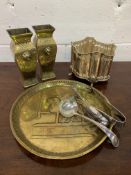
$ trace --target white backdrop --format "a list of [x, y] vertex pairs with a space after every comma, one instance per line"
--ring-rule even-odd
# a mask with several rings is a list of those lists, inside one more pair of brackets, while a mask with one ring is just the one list
[[10, 28], [29, 27], [33, 31], [31, 27], [32, 25], [43, 24], [49, 24], [53, 25], [56, 29], [54, 37], [58, 45], [57, 61], [70, 61], [70, 42], [73, 41], [83, 39], [84, 37], [91, 36], [102, 42], [114, 42], [117, 46], [116, 54], [114, 60], [117, 61], [131, 61], [131, 0], [0, 0], [0, 61], [12, 61], [14, 60], [10, 50], [10, 39], [7, 33], [6, 34], [6, 29]]

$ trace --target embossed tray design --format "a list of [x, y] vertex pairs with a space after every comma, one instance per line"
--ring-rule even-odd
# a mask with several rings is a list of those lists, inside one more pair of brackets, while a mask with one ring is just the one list
[[[68, 121], [64, 117], [60, 115], [58, 106], [61, 99], [66, 98], [69, 96], [74, 95], [74, 93], [71, 87], [76, 86], [79, 92], [88, 102], [90, 104], [104, 111], [113, 117], [115, 116], [115, 111], [112, 106], [107, 99], [99, 91], [94, 88], [92, 92], [90, 91], [90, 87], [85, 84], [76, 81], [64, 80], [55, 80], [51, 81], [37, 85], [27, 90], [21, 95], [17, 99], [13, 105], [10, 114], [10, 125], [14, 136], [19, 143], [27, 150], [32, 153], [36, 155], [44, 158], [57, 159], [69, 159], [79, 157], [86, 154], [90, 152], [96, 148], [103, 143], [106, 137], [98, 128], [91, 123], [79, 118], [74, 118], [72, 122]], [[112, 128], [112, 125], [109, 125], [110, 129]]]

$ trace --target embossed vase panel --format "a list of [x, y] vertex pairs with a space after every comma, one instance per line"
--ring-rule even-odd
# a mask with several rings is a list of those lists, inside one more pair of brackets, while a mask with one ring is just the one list
[[33, 26], [34, 29], [36, 33], [36, 37], [34, 38], [34, 42], [37, 48], [37, 53], [38, 59], [41, 69], [41, 79], [44, 80], [55, 78], [55, 75], [53, 71], [54, 66], [55, 62], [56, 54], [57, 50], [57, 46], [54, 39], [53, 38], [53, 33], [55, 30], [55, 28], [53, 26], [49, 25], [40, 25], [36, 26]]
[[15, 61], [17, 64], [20, 71], [22, 75], [22, 83], [24, 87], [28, 87], [37, 84], [38, 82], [36, 78], [36, 74], [37, 58], [36, 49], [32, 43], [31, 40], [32, 35], [31, 31], [27, 28], [22, 28], [18, 29], [11, 29], [7, 30], [9, 34], [12, 39], [11, 46], [11, 48], [15, 57]]

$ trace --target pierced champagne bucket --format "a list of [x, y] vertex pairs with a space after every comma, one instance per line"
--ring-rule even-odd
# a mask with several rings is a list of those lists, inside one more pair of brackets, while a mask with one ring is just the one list
[[88, 37], [84, 39], [79, 41], [73, 42], [71, 44], [71, 69], [75, 76], [76, 76], [79, 78], [88, 80], [90, 83], [91, 81], [91, 85], [93, 85], [93, 83], [100, 81], [107, 81], [110, 77], [110, 75], [109, 75], [112, 62], [116, 47], [114, 44], [107, 44], [96, 41], [95, 39], [91, 37]]
[[37, 63], [36, 54], [36, 49], [31, 41], [32, 33], [28, 28], [21, 28], [17, 29], [11, 29], [7, 30], [8, 33], [12, 40], [11, 45], [11, 49], [14, 55], [15, 59], [15, 61], [18, 67], [20, 72], [21, 72], [22, 78], [22, 83], [24, 87], [25, 88], [29, 87], [38, 83], [38, 81], [36, 78], [36, 69]]
[[34, 39], [34, 42], [36, 46], [37, 50], [37, 56], [41, 69], [41, 78], [44, 82], [44, 80], [52, 79], [56, 77], [54, 72], [53, 71], [57, 50], [57, 46], [55, 40], [53, 38], [53, 33], [55, 30], [55, 28], [53, 26], [49, 25], [36, 25], [38, 26], [33, 26], [34, 30], [35, 30], [36, 36]]

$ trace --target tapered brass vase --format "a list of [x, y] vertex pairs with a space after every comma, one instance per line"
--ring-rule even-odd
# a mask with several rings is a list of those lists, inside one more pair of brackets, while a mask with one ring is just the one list
[[93, 38], [92, 37], [88, 37], [80, 41], [72, 42], [71, 46], [72, 44], [71, 50], [72, 48], [71, 61], [71, 67], [72, 71], [75, 75], [76, 76], [80, 78], [85, 79], [91, 82], [92, 86], [93, 84], [94, 83], [100, 81], [107, 81], [110, 77], [109, 72], [110, 74], [110, 70], [114, 55], [116, 47], [114, 44], [110, 44], [102, 43], [97, 41]]
[[38, 83], [37, 79], [36, 78], [36, 74], [37, 58], [37, 54], [36, 49], [32, 42], [31, 41], [32, 34], [30, 30], [27, 28], [21, 28], [17, 29], [11, 29], [7, 30], [7, 31], [10, 36], [12, 40], [11, 45], [11, 49], [13, 52], [15, 58], [15, 62], [16, 62], [20, 71], [22, 75], [22, 83], [24, 87], [25, 88], [29, 87]]
[[35, 31], [36, 35], [34, 39], [34, 42], [36, 46], [37, 50], [37, 56], [41, 69], [41, 78], [43, 81], [46, 80], [55, 78], [55, 73], [53, 71], [57, 50], [57, 46], [55, 40], [53, 38], [53, 33], [55, 30], [55, 28], [53, 26], [49, 25], [36, 25], [38, 26], [33, 26], [33, 27]]

